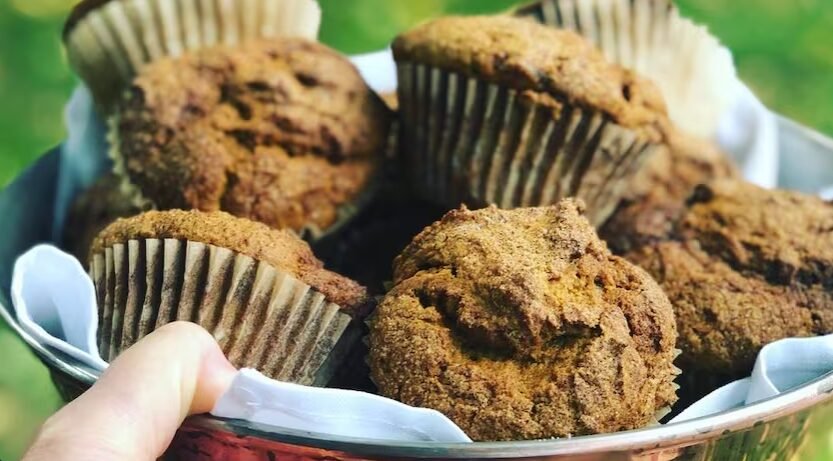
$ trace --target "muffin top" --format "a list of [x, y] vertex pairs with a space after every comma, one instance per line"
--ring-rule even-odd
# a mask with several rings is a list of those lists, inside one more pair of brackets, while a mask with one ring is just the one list
[[642, 245], [668, 238], [677, 219], [686, 210], [686, 201], [694, 191], [696, 186], [715, 180], [739, 177], [738, 171], [726, 154], [713, 143], [675, 131], [670, 131], [668, 145], [654, 154], [647, 163], [630, 182], [626, 196], [617, 206], [615, 211], [598, 232], [615, 254], [622, 254]]
[[565, 101], [588, 110], [600, 111], [622, 126], [638, 130], [649, 139], [660, 142], [666, 119], [666, 109], [660, 92], [652, 83], [606, 60], [600, 51], [578, 34], [545, 26], [528, 19], [506, 16], [478, 16], [456, 17], [450, 16], [437, 19], [423, 24], [397, 37], [393, 44], [393, 51], [397, 61], [411, 61], [473, 76], [518, 90], [523, 97], [559, 111]]
[[791, 283], [796, 282], [823, 282], [833, 274], [829, 271], [833, 265], [833, 205], [815, 196], [784, 190], [767, 190], [743, 181], [724, 180], [697, 188], [690, 202], [688, 212], [680, 223], [679, 233], [682, 238], [698, 239], [705, 251], [719, 255], [739, 269], [764, 275], [773, 282]]
[[673, 379], [676, 333], [671, 306], [662, 291], [646, 273], [621, 258], [611, 255], [582, 214], [582, 205], [568, 199], [556, 206], [503, 211], [493, 207], [478, 211], [455, 210], [421, 233], [395, 261], [395, 286], [384, 299], [371, 321], [370, 356], [372, 375], [382, 393], [409, 404], [426, 406], [444, 412], [475, 440], [531, 439], [607, 432], [644, 426], [652, 421], [657, 412], [676, 401]]
[[324, 230], [337, 221], [344, 209], [361, 196], [380, 162], [387, 139], [390, 114], [384, 103], [369, 89], [350, 61], [322, 45], [301, 39], [275, 39], [248, 42], [233, 48], [220, 46], [175, 58], [161, 59], [144, 67], [121, 103], [115, 129], [118, 155], [131, 182], [157, 207], [226, 211], [266, 223], [274, 227], [299, 229], [308, 226]]
[[833, 275], [833, 206], [816, 197], [780, 190], [766, 190], [741, 181], [723, 180], [708, 185], [698, 186], [684, 214], [680, 219], [670, 240], [647, 245], [628, 254], [628, 258], [644, 267], [660, 282], [674, 306], [680, 333], [683, 367], [727, 374], [732, 378], [748, 375], [762, 346], [781, 338], [809, 336], [833, 332], [833, 294], [830, 283]]
[[236, 217], [223, 212], [209, 212], [171, 210], [162, 212], [152, 211], [128, 218], [117, 220], [101, 232], [93, 243], [91, 254], [101, 253], [105, 248], [134, 239], [172, 239], [193, 241], [228, 249], [268, 264], [279, 270], [287, 272], [322, 293], [326, 298], [354, 316], [364, 315], [368, 300], [366, 289], [355, 282], [323, 268], [323, 263], [314, 256], [308, 244], [289, 231], [272, 229], [264, 224]]

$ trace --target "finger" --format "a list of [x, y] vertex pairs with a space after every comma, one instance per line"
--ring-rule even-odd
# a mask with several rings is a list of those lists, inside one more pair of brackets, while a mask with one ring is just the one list
[[35, 443], [25, 457], [25, 461], [56, 460], [154, 460], [161, 456], [186, 416], [210, 411], [221, 394], [228, 388], [236, 371], [226, 359], [216, 342], [205, 330], [194, 324], [179, 322], [162, 327], [119, 356], [91, 389], [50, 418], [44, 426]]

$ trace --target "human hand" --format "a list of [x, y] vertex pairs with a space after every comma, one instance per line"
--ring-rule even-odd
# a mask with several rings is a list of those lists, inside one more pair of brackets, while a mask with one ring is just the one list
[[219, 397], [230, 385], [236, 371], [227, 360], [211, 335], [197, 325], [183, 322], [176, 322], [164, 326], [146, 337], [118, 357], [91, 389], [56, 413], [44, 424], [34, 443], [24, 457], [23, 461], [58, 460], [77, 460], [154, 461], [163, 454], [185, 417], [210, 411]]

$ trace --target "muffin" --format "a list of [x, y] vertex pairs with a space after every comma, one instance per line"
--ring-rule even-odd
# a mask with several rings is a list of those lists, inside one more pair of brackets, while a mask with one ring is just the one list
[[118, 218], [136, 215], [143, 211], [132, 201], [130, 195], [120, 187], [120, 179], [112, 173], [104, 176], [95, 182], [92, 186], [77, 197], [71, 206], [64, 225], [63, 240], [63, 248], [73, 255], [83, 264], [87, 263], [91, 246], [94, 239], [104, 228]]
[[674, 306], [679, 333], [680, 365], [691, 380], [710, 380], [715, 386], [750, 374], [759, 351], [766, 344], [786, 337], [805, 337], [833, 332], [833, 294], [830, 283], [833, 277], [833, 206], [815, 197], [781, 190], [766, 190], [740, 181], [724, 180], [698, 187], [669, 240], [650, 244], [628, 253], [627, 258], [647, 269], [662, 286]]
[[478, 208], [492, 203], [504, 208], [553, 204], [563, 197], [576, 196], [587, 202], [590, 221], [600, 225], [619, 201], [627, 180], [648, 156], [665, 142], [665, 130], [668, 122], [662, 97], [653, 84], [616, 65], [608, 63], [597, 49], [574, 32], [554, 29], [526, 19], [504, 16], [447, 17], [428, 22], [401, 35], [392, 43], [399, 74], [399, 96], [405, 160], [414, 186], [422, 196], [453, 208], [462, 202]]
[[350, 61], [322, 45], [299, 39], [248, 42], [235, 48], [216, 47], [175, 59], [163, 59], [146, 66], [134, 81], [111, 126], [116, 167], [136, 193], [159, 209], [221, 210], [278, 228], [286, 228], [316, 238], [344, 223], [371, 196], [387, 145], [390, 113], [383, 102], [368, 88]]
[[147, 64], [168, 56], [176, 57], [185, 52], [193, 51], [219, 44], [234, 46], [241, 42], [256, 38], [297, 37], [316, 40], [321, 18], [321, 10], [316, 0], [259, 0], [237, 1], [202, 0], [198, 2], [190, 0], [168, 0], [160, 2], [151, 0], [81, 0], [73, 9], [65, 25], [63, 39], [70, 65], [90, 89], [99, 109], [108, 114], [137, 73]]
[[674, 379], [678, 372], [674, 366], [676, 331], [671, 305], [657, 284], [642, 270], [619, 257], [611, 255], [584, 216], [581, 203], [568, 199], [555, 206], [504, 211], [491, 207], [478, 211], [454, 210], [421, 233], [395, 261], [393, 289], [386, 295], [371, 319], [369, 341], [371, 375], [383, 395], [411, 405], [433, 408], [447, 415], [474, 440], [520, 440], [603, 433], [647, 426], [676, 400]]
[[103, 359], [110, 360], [152, 330], [174, 320], [197, 322], [214, 335], [231, 362], [237, 366], [255, 368], [272, 378], [306, 384], [324, 385], [359, 337], [357, 325], [366, 315], [370, 306], [366, 289], [353, 281], [325, 269], [306, 243], [290, 232], [273, 229], [223, 212], [173, 211], [149, 212], [112, 223], [94, 240], [90, 263], [99, 305], [99, 344]]
[[637, 174], [630, 183], [625, 197], [618, 205], [613, 214], [599, 230], [600, 237], [607, 242], [612, 251], [617, 254], [622, 254], [649, 243], [668, 238], [677, 219], [686, 210], [686, 201], [698, 185], [721, 179], [739, 178], [739, 173], [729, 158], [714, 143], [686, 135], [681, 132], [672, 132], [669, 136], [669, 147], [657, 152]]

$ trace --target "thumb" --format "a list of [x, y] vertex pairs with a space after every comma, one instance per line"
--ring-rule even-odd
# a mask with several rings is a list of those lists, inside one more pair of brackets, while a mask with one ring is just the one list
[[24, 461], [57, 460], [76, 460], [153, 461], [162, 455], [186, 416], [210, 411], [219, 397], [230, 385], [235, 372], [210, 334], [195, 324], [176, 322], [165, 326], [149, 335], [119, 356], [91, 389], [58, 412], [45, 423], [36, 441], [24, 457]]

